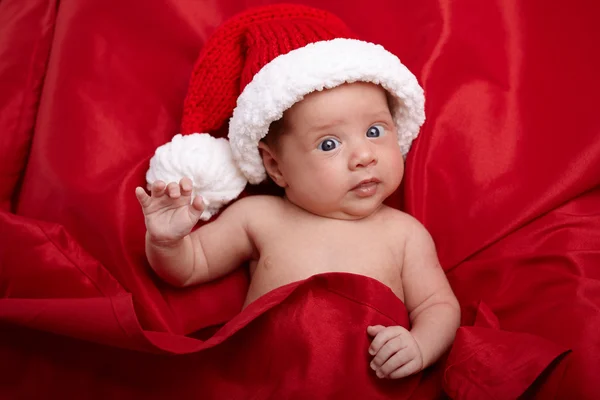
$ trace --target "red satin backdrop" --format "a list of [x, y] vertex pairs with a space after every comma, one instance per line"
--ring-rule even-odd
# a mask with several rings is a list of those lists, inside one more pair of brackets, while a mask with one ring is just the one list
[[[159, 379], [157, 356], [118, 348], [149, 350], [133, 327], [180, 336], [229, 320], [239, 311], [247, 282], [243, 270], [223, 280], [188, 290], [171, 289], [150, 274], [143, 252], [143, 220], [132, 189], [143, 182], [147, 164], [155, 148], [177, 133], [189, 74], [202, 43], [223, 20], [246, 7], [271, 1], [115, 1], [1, 0], [0, 7], [0, 207], [0, 334], [0, 397], [37, 396], [58, 393], [73, 397], [132, 398], [168, 393], [174, 376], [193, 378], [194, 364], [187, 358], [165, 360], [164, 380]], [[483, 314], [499, 330], [543, 338], [561, 350], [572, 349], [530, 387], [526, 397], [600, 398], [596, 377], [600, 374], [600, 122], [595, 111], [600, 91], [597, 17], [600, 7], [596, 2], [576, 0], [566, 4], [540, 1], [374, 1], [349, 7], [346, 1], [302, 1], [337, 13], [364, 39], [380, 43], [397, 54], [416, 75], [426, 91], [428, 119], [407, 160], [405, 186], [389, 203], [402, 207], [422, 221], [434, 236], [442, 263], [462, 305], [464, 326], [477, 325]], [[513, 351], [499, 345], [494, 353], [478, 354], [479, 368], [459, 368], [459, 379], [447, 374], [444, 388], [455, 398], [475, 398], [499, 376], [521, 378], [518, 368], [490, 377], [485, 372], [503, 371], [502, 357]], [[484, 337], [489, 348], [493, 335], [472, 336], [475, 328], [462, 328], [447, 365], [453, 366]], [[540, 340], [511, 341], [522, 352], [539, 350]], [[43, 318], [46, 309], [67, 310], [59, 325]], [[442, 379], [431, 380], [429, 394], [440, 394]], [[126, 316], [113, 328], [93, 323]], [[85, 341], [28, 329], [22, 326], [78, 337]], [[190, 386], [189, 396], [202, 396], [201, 388]]]

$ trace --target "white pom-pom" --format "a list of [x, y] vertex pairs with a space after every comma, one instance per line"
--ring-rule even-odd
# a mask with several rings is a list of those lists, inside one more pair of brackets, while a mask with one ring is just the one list
[[193, 192], [192, 199], [197, 195], [202, 196], [206, 207], [200, 219], [207, 220], [218, 211], [221, 207], [239, 196], [246, 185], [247, 181], [233, 159], [231, 149], [228, 141], [221, 138], [217, 139], [208, 134], [193, 133], [185, 136], [178, 134], [173, 137], [172, 141], [159, 147], [150, 161], [150, 166], [145, 177], [149, 185], [160, 179], [166, 183], [178, 182], [184, 177], [190, 178], [193, 183]]

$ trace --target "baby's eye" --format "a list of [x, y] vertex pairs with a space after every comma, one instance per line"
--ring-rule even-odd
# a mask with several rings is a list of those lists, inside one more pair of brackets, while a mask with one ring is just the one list
[[333, 150], [338, 147], [338, 145], [341, 143], [337, 140], [332, 138], [328, 138], [319, 143], [318, 148], [320, 150], [325, 151], [329, 151]]
[[366, 136], [370, 138], [375, 138], [383, 136], [385, 133], [385, 128], [381, 125], [372, 125], [367, 131]]

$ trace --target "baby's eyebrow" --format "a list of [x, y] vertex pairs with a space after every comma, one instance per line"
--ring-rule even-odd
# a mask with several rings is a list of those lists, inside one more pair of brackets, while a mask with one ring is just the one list
[[[321, 123], [316, 123], [312, 125], [307, 129], [307, 133], [313, 134], [317, 134], [321, 132], [330, 130], [339, 126], [350, 123], [350, 121], [345, 119], [337, 119]], [[370, 122], [375, 122], [376, 120], [387, 119], [391, 118], [391, 112], [387, 109], [382, 109], [377, 111], [371, 112], [365, 112], [362, 117], [366, 120], [370, 120]]]
[[368, 115], [367, 117], [371, 118], [372, 119], [381, 119], [388, 118], [392, 117], [390, 110], [382, 110], [375, 112]]
[[339, 126], [347, 122], [344, 120], [339, 119], [337, 120], [328, 121], [324, 123], [316, 123], [316, 124], [309, 127], [308, 132], [313, 133], [317, 133], [322, 131], [326, 131]]

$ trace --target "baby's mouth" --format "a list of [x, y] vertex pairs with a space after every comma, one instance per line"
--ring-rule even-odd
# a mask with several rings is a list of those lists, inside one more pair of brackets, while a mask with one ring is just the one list
[[352, 191], [356, 193], [360, 197], [368, 197], [373, 195], [376, 193], [378, 186], [380, 182], [377, 178], [371, 178], [370, 179], [366, 179], [360, 182], [359, 184], [352, 188]]

